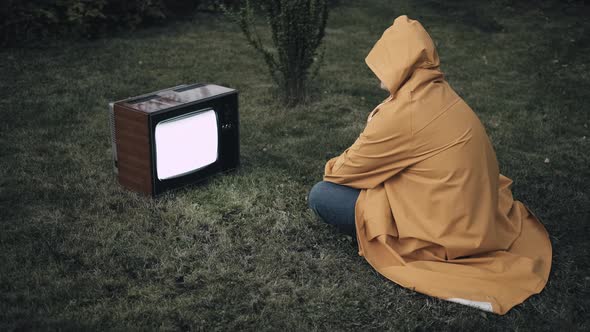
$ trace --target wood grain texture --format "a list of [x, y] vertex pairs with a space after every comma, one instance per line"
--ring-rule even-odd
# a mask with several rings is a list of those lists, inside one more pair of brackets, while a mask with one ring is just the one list
[[148, 117], [146, 113], [140, 112], [129, 108], [119, 104], [115, 104], [114, 108], [115, 126], [115, 132], [117, 144], [118, 166], [119, 171], [118, 178], [120, 184], [126, 188], [149, 195], [152, 195], [151, 167], [148, 122]]

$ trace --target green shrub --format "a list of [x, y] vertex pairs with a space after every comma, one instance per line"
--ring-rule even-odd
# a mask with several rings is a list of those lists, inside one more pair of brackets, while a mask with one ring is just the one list
[[[287, 106], [294, 106], [305, 99], [308, 79], [316, 74], [319, 69], [324, 52], [318, 50], [323, 38], [328, 15], [328, 6], [326, 0], [256, 0], [257, 4], [265, 15], [270, 29], [273, 47], [269, 48], [264, 45], [254, 28], [254, 10], [250, 0], [246, 0], [242, 7], [234, 11], [225, 10], [239, 25], [247, 40], [257, 51], [261, 53], [267, 65], [271, 76], [281, 90], [283, 99]], [[315, 68], [311, 67], [315, 62]]]
[[94, 0], [0, 0], [0, 45], [11, 44], [21, 44], [32, 39], [45, 38], [51, 36], [67, 36], [91, 38], [101, 35], [108, 31], [124, 29], [133, 29], [143, 25], [151, 24], [171, 18], [190, 15], [197, 9], [204, 8], [211, 10], [218, 10], [218, 3], [229, 5], [239, 2], [239, 0]]
[[32, 39], [63, 35], [85, 37], [95, 37], [115, 28], [134, 28], [147, 21], [161, 20], [165, 17], [163, 9], [162, 0], [136, 0], [128, 1], [106, 0], [32, 0], [26, 1], [6, 0], [0, 8], [0, 44], [12, 44], [25, 42]]
[[54, 6], [51, 1], [33, 0], [25, 2], [21, 2], [17, 0], [0, 1], [0, 44], [14, 43], [18, 40], [25, 39], [29, 39], [34, 35], [46, 35], [51, 27], [60, 21], [54, 9]]

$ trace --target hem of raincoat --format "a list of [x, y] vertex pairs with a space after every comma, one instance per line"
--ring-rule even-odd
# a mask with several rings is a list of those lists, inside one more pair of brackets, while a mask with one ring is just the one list
[[509, 304], [508, 303], [508, 308], [504, 310], [500, 310], [497, 312], [495, 311], [493, 312], [499, 315], [504, 315], [513, 308], [523, 303], [532, 296], [540, 293], [545, 287], [548, 281], [548, 279], [541, 279], [536, 285], [533, 290], [526, 295], [518, 298], [514, 301]]
[[[355, 225], [357, 232], [357, 242], [359, 250], [359, 256], [363, 256], [369, 265], [383, 277], [399, 286], [413, 291], [419, 293], [446, 301], [446, 298], [440, 297], [432, 294], [431, 290], [420, 291], [416, 290], [416, 287], [407, 287], [395, 281], [381, 273], [380, 269], [376, 268], [369, 258], [365, 254], [362, 244], [360, 229], [357, 223], [357, 217], [362, 218], [363, 214], [362, 208], [360, 206], [359, 201], [361, 205], [364, 200], [364, 195], [361, 199], [362, 191], [355, 205]], [[531, 291], [526, 291], [527, 294], [507, 303], [503, 305], [497, 302], [490, 302], [492, 307], [491, 313], [499, 315], [504, 315], [514, 307], [521, 304], [530, 297], [541, 292], [545, 287], [549, 279], [545, 279], [541, 278]], [[486, 312], [491, 312], [478, 308], [474, 308]], [[474, 301], [481, 301], [477, 300], [467, 299]], [[461, 304], [467, 306], [469, 305]]]

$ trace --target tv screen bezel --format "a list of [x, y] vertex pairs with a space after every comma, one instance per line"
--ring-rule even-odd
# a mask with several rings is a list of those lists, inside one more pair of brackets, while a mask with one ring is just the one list
[[[152, 194], [154, 197], [166, 191], [177, 189], [188, 185], [202, 181], [217, 173], [235, 169], [239, 164], [239, 126], [238, 93], [237, 89], [229, 92], [193, 102], [150, 113], [148, 122], [149, 130], [149, 147], [151, 154]], [[169, 179], [159, 180], [157, 176], [155, 142], [155, 128], [158, 123], [179, 116], [201, 110], [205, 111], [211, 109], [215, 112], [217, 122], [218, 144], [218, 157], [216, 161], [208, 165], [184, 175]], [[223, 113], [230, 112], [232, 107], [235, 112], [235, 125], [231, 129], [234, 135], [228, 135], [224, 133], [223, 125], [227, 118]], [[235, 141], [228, 140], [226, 136], [235, 136]], [[229, 157], [236, 154], [235, 158]]]
[[[209, 107], [207, 108], [185, 113], [175, 117], [171, 117], [160, 121], [154, 125], [154, 144], [153, 161], [156, 179], [156, 180], [160, 181], [164, 181], [173, 179], [187, 175], [196, 172], [209, 166], [215, 163], [219, 160], [220, 156], [221, 126], [218, 112]], [[217, 125], [217, 148], [215, 161], [211, 163], [189, 171], [181, 173], [172, 177], [165, 179], [161, 179], [158, 175], [158, 164], [157, 143], [155, 139], [156, 131], [158, 125], [174, 120], [177, 120], [181, 118], [187, 118], [190, 116], [195, 116], [208, 111], [212, 111], [214, 112], [216, 127]]]

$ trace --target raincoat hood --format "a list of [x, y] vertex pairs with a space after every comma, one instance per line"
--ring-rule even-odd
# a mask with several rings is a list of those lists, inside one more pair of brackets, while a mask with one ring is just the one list
[[421, 24], [418, 21], [410, 19], [405, 14], [395, 19], [392, 26], [385, 30], [382, 36], [376, 43], [368, 55], [365, 60], [367, 64], [372, 71], [385, 85], [393, 96], [403, 84], [419, 69], [424, 69], [432, 71], [430, 74], [436, 76], [442, 76], [442, 73], [438, 70], [440, 63], [438, 55], [432, 40]]

